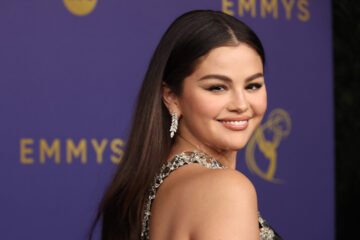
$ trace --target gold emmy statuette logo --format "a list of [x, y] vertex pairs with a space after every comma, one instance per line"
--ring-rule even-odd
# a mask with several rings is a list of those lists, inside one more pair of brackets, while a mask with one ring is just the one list
[[97, 0], [63, 0], [65, 7], [73, 14], [77, 16], [84, 16], [90, 14], [95, 8], [97, 4]]
[[[277, 165], [277, 150], [283, 138], [288, 136], [291, 130], [291, 120], [289, 114], [285, 110], [281, 109], [274, 109], [269, 115], [268, 119], [265, 123], [258, 127], [248, 144], [246, 150], [246, 162], [250, 170], [260, 177], [268, 181], [275, 183], [281, 183], [282, 181], [275, 178], [275, 174]], [[260, 168], [257, 160], [255, 156], [256, 150], [260, 150], [262, 154], [268, 161], [268, 166], [266, 170]]]

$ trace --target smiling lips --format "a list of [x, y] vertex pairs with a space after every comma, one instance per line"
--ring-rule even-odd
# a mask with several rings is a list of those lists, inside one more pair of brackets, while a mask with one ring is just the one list
[[222, 125], [231, 130], [238, 131], [245, 130], [247, 128], [249, 119], [239, 120], [229, 120], [223, 119], [225, 120], [220, 120], [218, 121], [222, 123]]

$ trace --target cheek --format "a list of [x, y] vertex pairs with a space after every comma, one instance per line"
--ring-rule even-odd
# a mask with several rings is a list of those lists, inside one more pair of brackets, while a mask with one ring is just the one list
[[266, 92], [263, 92], [263, 93], [253, 97], [252, 102], [252, 107], [255, 114], [260, 115], [264, 115], [267, 109], [267, 99]]
[[207, 117], [202, 120], [206, 120], [208, 118], [212, 118], [216, 117], [219, 112], [221, 108], [222, 104], [219, 98], [218, 98], [211, 96], [205, 92], [200, 91], [193, 94], [185, 96], [186, 102], [183, 102], [182, 105], [184, 110], [184, 114], [188, 114], [187, 115], [191, 114], [192, 116]]

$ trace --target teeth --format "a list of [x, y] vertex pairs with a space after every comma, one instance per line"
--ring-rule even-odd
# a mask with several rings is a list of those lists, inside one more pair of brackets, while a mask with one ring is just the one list
[[223, 121], [223, 123], [237, 125], [241, 125], [246, 123], [247, 121], [248, 120], [244, 120], [240, 121]]

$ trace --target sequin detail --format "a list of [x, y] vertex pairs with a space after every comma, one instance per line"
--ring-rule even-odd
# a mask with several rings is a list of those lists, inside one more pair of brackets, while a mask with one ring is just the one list
[[260, 240], [271, 240], [275, 239], [275, 234], [274, 232], [267, 223], [260, 215], [260, 212], [258, 218], [259, 219], [260, 235]]
[[[141, 236], [141, 240], [149, 240], [150, 236], [149, 237], [150, 227], [151, 207], [152, 203], [156, 196], [158, 189], [165, 179], [172, 172], [182, 166], [189, 164], [199, 164], [207, 168], [212, 169], [220, 169], [227, 168], [215, 159], [201, 152], [194, 151], [192, 152], [184, 152], [177, 155], [170, 161], [162, 166], [158, 175], [156, 175], [148, 193], [148, 197], [145, 204], [143, 212], [143, 216]], [[260, 213], [259, 215], [260, 240], [271, 240], [275, 239], [275, 235], [272, 229], [267, 224], [265, 220], [261, 218]]]

